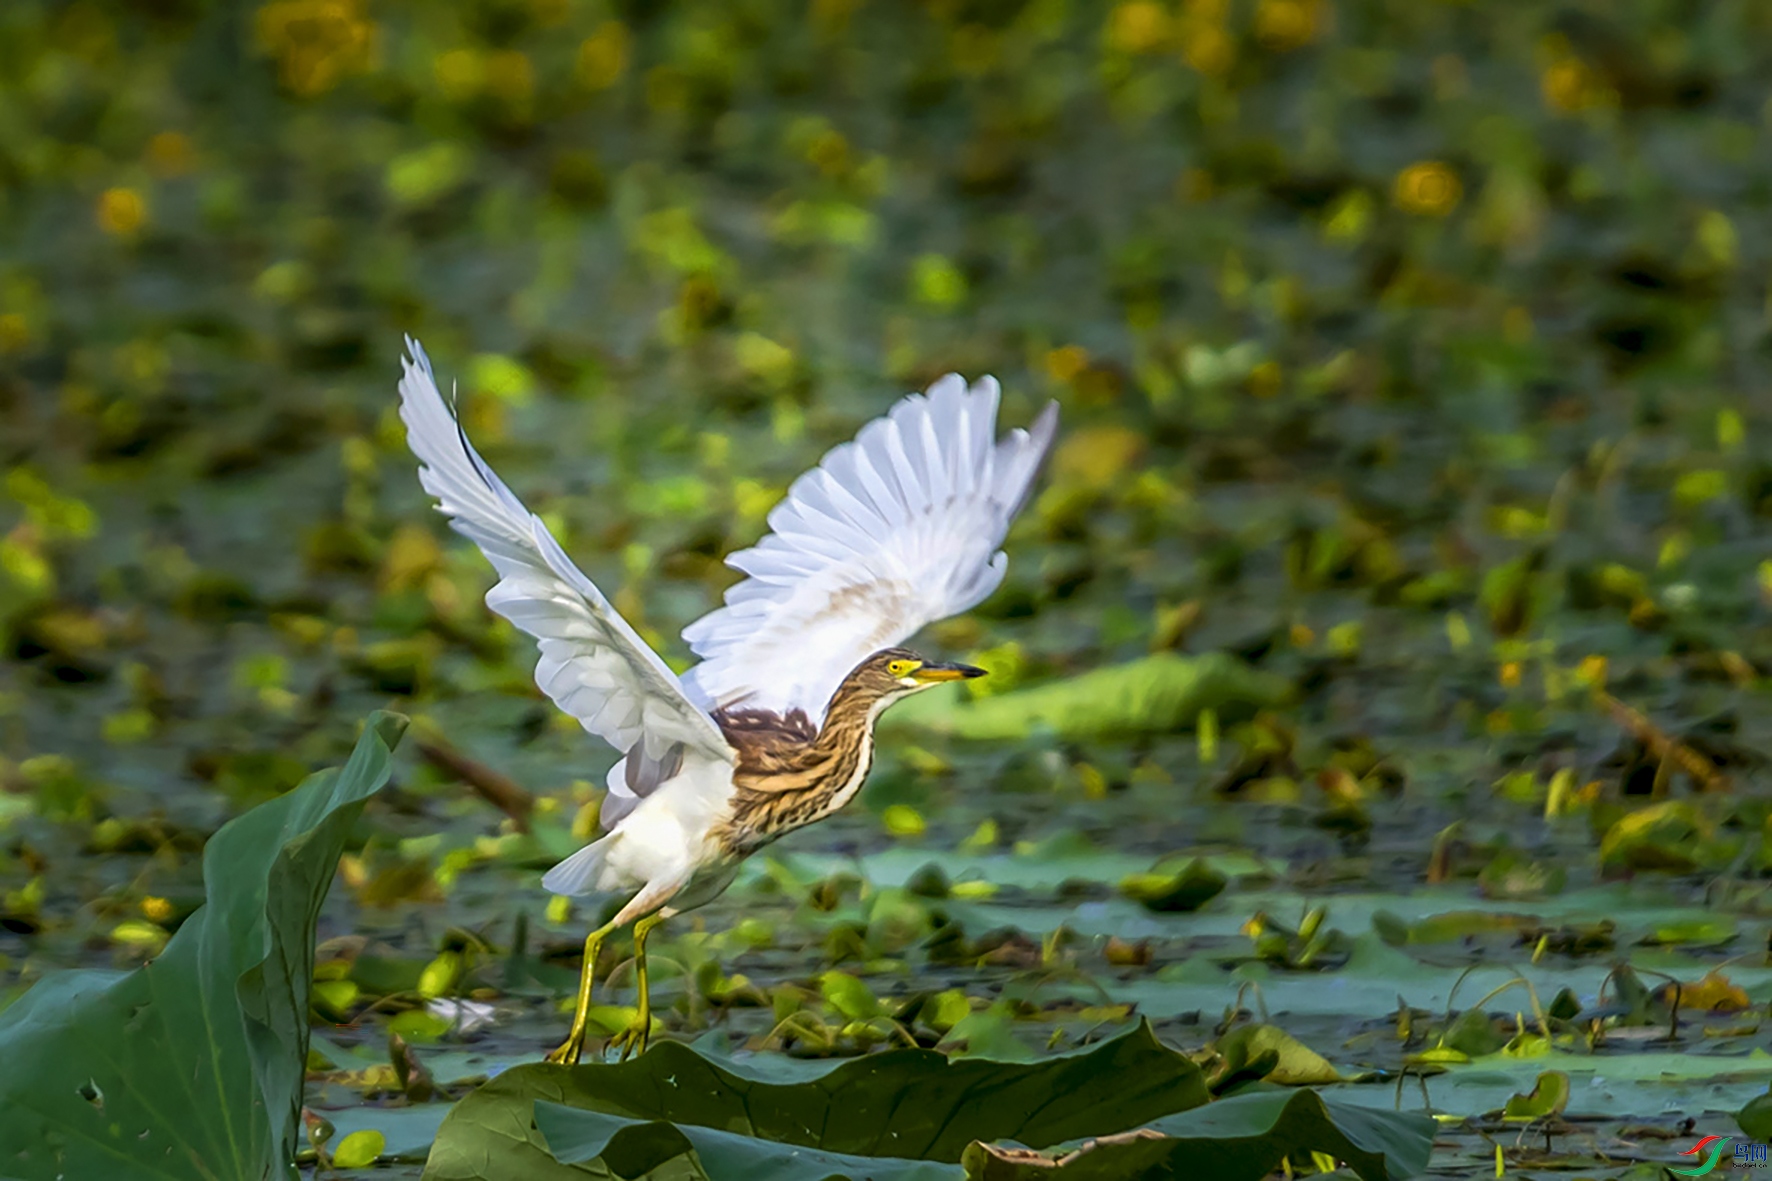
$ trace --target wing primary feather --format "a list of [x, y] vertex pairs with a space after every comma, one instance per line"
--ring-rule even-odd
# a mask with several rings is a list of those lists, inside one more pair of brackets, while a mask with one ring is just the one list
[[883, 470], [889, 457], [882, 446], [878, 447], [879, 455], [875, 455], [881, 432], [890, 428], [890, 424], [877, 419], [862, 431], [852, 445], [855, 449], [856, 460], [855, 469], [858, 481], [867, 489], [870, 497], [887, 528], [902, 525], [908, 518], [903, 501], [903, 495], [888, 471]]
[[685, 685], [711, 708], [735, 705], [784, 712], [799, 708], [816, 722], [841, 678], [874, 650], [902, 642], [928, 623], [971, 608], [1000, 585], [1007, 565], [999, 546], [1027, 496], [1056, 426], [1055, 407], [1045, 409], [1028, 429], [995, 435], [1001, 388], [988, 376], [969, 386], [957, 375], [947, 375], [922, 393], [906, 396], [795, 481], [767, 518], [771, 533], [726, 561], [747, 577], [728, 590], [723, 605], [685, 628], [682, 637], [704, 661], [686, 674]]
[[420, 461], [420, 482], [456, 530], [478, 545], [497, 571], [500, 579], [486, 594], [487, 605], [537, 640], [539, 655], [535, 671], [538, 686], [588, 730], [625, 752], [641, 747], [657, 750], [678, 742], [706, 757], [730, 761], [734, 755], [710, 716], [687, 695], [679, 679], [566, 555], [538, 517], [529, 511], [474, 449], [459, 415], [459, 390], [453, 389], [448, 403], [438, 390], [428, 356], [410, 336], [399, 389], [409, 445]]
[[1025, 435], [1026, 441], [1021, 457], [1022, 463], [1015, 465], [1011, 499], [1006, 498], [1008, 518], [1012, 519], [1022, 511], [1032, 494], [1034, 477], [1051, 444], [1057, 428], [1058, 402], [1048, 402]]

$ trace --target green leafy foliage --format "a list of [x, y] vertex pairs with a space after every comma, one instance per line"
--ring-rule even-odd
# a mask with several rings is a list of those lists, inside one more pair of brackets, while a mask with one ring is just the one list
[[[964, 1171], [952, 1164], [830, 1151], [685, 1123], [631, 1119], [538, 1099], [534, 1115], [536, 1130], [558, 1166], [588, 1165], [593, 1167], [555, 1169], [560, 1177], [608, 1175], [624, 1179], [679, 1177], [779, 1177], [787, 1181], [809, 1181], [831, 1177], [864, 1177], [890, 1181], [958, 1181]], [[546, 1167], [534, 1174], [510, 1174], [549, 1177]], [[495, 1181], [502, 1175], [493, 1171], [481, 1175]]]
[[[335, 1132], [384, 1131], [383, 1170], [411, 1169], [452, 1100], [560, 1039], [583, 933], [603, 903], [547, 901], [536, 876], [591, 835], [609, 753], [535, 696], [532, 646], [484, 610], [489, 567], [426, 506], [391, 408], [400, 334], [423, 337], [483, 453], [673, 667], [689, 662], [680, 627], [718, 601], [788, 483], [895, 398], [948, 371], [1000, 377], [1005, 428], [1058, 400], [1062, 429], [992, 598], [915, 641], [993, 675], [889, 714], [869, 786], [844, 813], [771, 846], [720, 900], [654, 934], [657, 1036], [721, 1041], [758, 1061], [922, 1047], [1032, 1061], [1149, 1016], [1167, 1043], [1203, 1056], [1272, 1025], [1350, 1073], [1408, 1074], [1361, 1099], [1438, 1113], [1445, 1170], [1605, 1173], [1626, 1141], [1646, 1172], [1762, 1093], [1772, 745], [1772, 498], [1766, 298], [1772, 5], [1746, 0], [1696, 5], [1117, 0], [1105, 5], [684, 0], [671, 6], [500, 0], [466, 6], [275, 0], [240, 5], [12, 0], [0, 6], [8, 106], [0, 141], [0, 979], [0, 1008], [61, 967], [132, 968], [176, 936], [202, 900], [201, 847], [223, 821], [345, 756], [342, 724], [394, 695], [488, 777], [428, 755], [362, 815], [326, 913], [312, 1013], [338, 1028], [304, 1094]], [[1148, 688], [1207, 657], [1278, 687], [1207, 708]], [[1566, 1118], [1497, 1133], [1490, 1118], [1552, 1068], [1574, 1080]], [[605, 948], [592, 1026], [610, 1033], [635, 1012], [621, 937]], [[1199, 858], [1227, 880], [1197, 911], [1171, 871]], [[436, 1080], [432, 1095], [388, 1061], [390, 1029]], [[1264, 1054], [1225, 1081], [1240, 1100]]]
[[1270, 1023], [1238, 1026], [1216, 1042], [1209, 1084], [1214, 1093], [1224, 1093], [1236, 1084], [1259, 1080], [1282, 1085], [1321, 1085], [1344, 1081], [1344, 1076], [1326, 1059], [1291, 1035]]
[[1168, 1118], [1210, 1102], [1203, 1075], [1186, 1057], [1166, 1049], [1143, 1024], [1097, 1046], [1024, 1064], [898, 1049], [813, 1070], [778, 1071], [763, 1063], [714, 1062], [675, 1042], [662, 1044], [639, 1060], [622, 1065], [528, 1066], [507, 1072], [459, 1104], [444, 1124], [426, 1171], [428, 1181], [603, 1175], [622, 1177], [778, 1176], [787, 1181], [844, 1176], [947, 1180], [1003, 1167], [981, 1144], [1013, 1140], [1036, 1149], [1155, 1124], [1164, 1132], [1162, 1159], [1177, 1167], [1211, 1165], [1215, 1176], [1256, 1179], [1289, 1153], [1328, 1152], [1354, 1163], [1364, 1178], [1405, 1177], [1421, 1170], [1431, 1139], [1431, 1122], [1410, 1116], [1264, 1096], [1212, 1105], [1204, 1118], [1172, 1126]]
[[1716, 835], [1715, 826], [1695, 804], [1677, 799], [1634, 810], [1618, 818], [1603, 836], [1599, 851], [1604, 864], [1632, 870], [1656, 870], [1679, 873], [1727, 864], [1738, 850], [1735, 843]]
[[1772, 1092], [1755, 1096], [1746, 1103], [1736, 1115], [1736, 1121], [1741, 1130], [1752, 1139], [1758, 1141], [1772, 1141]]
[[1286, 682], [1221, 653], [1190, 658], [1163, 652], [1126, 665], [1098, 669], [1048, 685], [989, 696], [956, 705], [931, 693], [909, 702], [885, 716], [887, 728], [918, 726], [973, 741], [1014, 741], [1040, 730], [1067, 738], [1107, 738], [1170, 731], [1191, 725], [1203, 709], [1231, 716], [1283, 701], [1290, 691]]
[[362, 1168], [375, 1162], [386, 1146], [385, 1136], [379, 1130], [363, 1129], [344, 1136], [330, 1152], [331, 1162], [335, 1168], [346, 1169]]
[[1155, 871], [1127, 876], [1119, 884], [1120, 890], [1150, 910], [1161, 912], [1187, 912], [1199, 909], [1226, 889], [1228, 878], [1197, 857], [1168, 872]]
[[306, 1050], [315, 917], [351, 825], [389, 776], [390, 755], [406, 724], [397, 714], [371, 716], [350, 761], [222, 827], [204, 849], [206, 901], [153, 961], [127, 975], [82, 971], [48, 977], [0, 1016], [0, 1168], [16, 1178], [157, 1176], [282, 1178], [292, 1174]]
[[1531, 1092], [1510, 1096], [1503, 1110], [1504, 1118], [1510, 1120], [1535, 1120], [1560, 1115], [1566, 1108], [1570, 1098], [1571, 1086], [1569, 1075], [1560, 1071], [1546, 1071], [1539, 1076]]

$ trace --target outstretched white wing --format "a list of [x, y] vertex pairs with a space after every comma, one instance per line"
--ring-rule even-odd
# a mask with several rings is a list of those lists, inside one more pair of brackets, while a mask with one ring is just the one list
[[501, 577], [485, 597], [489, 607], [538, 640], [541, 656], [534, 675], [541, 690], [589, 731], [631, 756], [637, 746], [645, 764], [656, 766], [690, 750], [730, 762], [733, 754], [711, 717], [687, 697], [677, 677], [565, 554], [539, 518], [531, 514], [479, 456], [437, 390], [429, 361], [420, 344], [408, 337], [409, 359], [403, 359], [400, 414], [406, 425], [409, 447], [421, 461], [420, 480], [456, 530], [476, 543]]
[[773, 531], [756, 546], [729, 556], [728, 564], [750, 576], [727, 591], [725, 604], [684, 629], [683, 637], [704, 661], [684, 676], [684, 687], [713, 709], [733, 705], [776, 710], [803, 709], [816, 724], [842, 678], [874, 651], [901, 643], [926, 624], [969, 609], [1000, 585], [1008, 561], [999, 548], [1027, 494], [1056, 427], [1056, 404], [1047, 406], [1032, 427], [996, 440], [999, 384], [988, 376], [969, 388], [958, 375], [948, 375], [864, 427], [855, 440], [831, 449], [817, 467], [800, 477], [767, 519]]

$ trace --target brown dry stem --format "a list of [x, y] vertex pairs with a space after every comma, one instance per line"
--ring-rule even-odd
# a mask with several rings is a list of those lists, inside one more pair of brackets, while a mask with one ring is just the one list
[[1669, 766], [1676, 766], [1690, 776], [1702, 791], [1726, 791], [1731, 789], [1730, 781], [1709, 759], [1664, 731], [1646, 715], [1602, 690], [1595, 690], [1596, 698], [1618, 724], [1636, 738], [1662, 766], [1657, 776], [1657, 788], [1661, 789]]
[[417, 750], [428, 763], [468, 784], [479, 796], [507, 815], [520, 832], [529, 832], [529, 821], [535, 802], [533, 795], [502, 773], [459, 752], [436, 735], [426, 735], [416, 739]]

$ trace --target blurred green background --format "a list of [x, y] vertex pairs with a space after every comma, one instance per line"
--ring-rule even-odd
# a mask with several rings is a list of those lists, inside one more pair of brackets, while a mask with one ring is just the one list
[[[901, 394], [951, 370], [1003, 380], [1007, 426], [1056, 397], [1064, 420], [1042, 493], [1013, 533], [1005, 589], [923, 642], [996, 671], [981, 692], [1036, 684], [1159, 651], [1232, 652], [1290, 681], [1292, 703], [1210, 735], [1159, 732], [1112, 744], [1029, 742], [962, 754], [933, 739], [891, 749], [859, 807], [793, 846], [848, 854], [903, 840], [951, 848], [986, 819], [1003, 847], [1062, 828], [1143, 857], [1200, 840], [1279, 853], [1306, 881], [1415, 885], [1433, 847], [1467, 884], [1506, 835], [1592, 881], [1612, 821], [1637, 803], [1679, 804], [1684, 831], [1732, 840], [1722, 861], [1688, 860], [1676, 872], [1760, 872], [1762, 753], [1772, 747], [1772, 461], [1767, 458], [1772, 317], [1772, 7], [1752, 0], [1534, 3], [1391, 0], [927, 0], [618, 4], [583, 0], [10, 2], [0, 7], [0, 467], [0, 980], [29, 981], [43, 964], [136, 959], [195, 894], [195, 850], [219, 822], [344, 753], [365, 710], [390, 702], [547, 799], [542, 814], [583, 835], [608, 753], [534, 692], [531, 645], [482, 608], [489, 569], [427, 509], [393, 409], [402, 333], [422, 338], [486, 457], [678, 668], [688, 653], [675, 634], [735, 579], [720, 558], [754, 541], [787, 482]], [[534, 849], [506, 864], [494, 814], [450, 777], [412, 761], [346, 880], [431, 909], [403, 929], [421, 940], [474, 916], [459, 881], [540, 912]], [[1600, 685], [1643, 714], [1635, 730], [1594, 701]], [[1670, 734], [1700, 761], [1690, 776], [1662, 756]], [[1459, 819], [1474, 861], [1434, 844]]]

